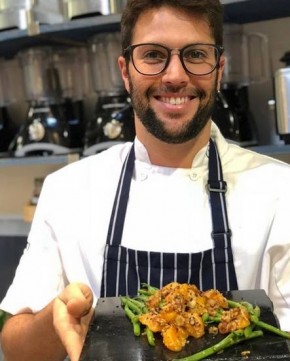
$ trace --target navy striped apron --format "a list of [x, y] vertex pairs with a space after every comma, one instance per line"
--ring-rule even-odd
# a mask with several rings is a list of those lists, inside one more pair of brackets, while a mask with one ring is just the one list
[[136, 295], [143, 282], [159, 288], [173, 281], [194, 284], [202, 290], [213, 288], [223, 291], [238, 289], [231, 245], [231, 231], [229, 227], [225, 198], [227, 184], [223, 179], [221, 162], [215, 143], [210, 138], [209, 149], [209, 174], [207, 186], [211, 209], [213, 229], [211, 235], [213, 242], [213, 248], [199, 253], [165, 253], [141, 251], [126, 248], [121, 245], [123, 229], [135, 160], [134, 143], [132, 146], [124, 162], [121, 173], [112, 211], [104, 254], [104, 261], [101, 292], [101, 297], [110, 297], [122, 295]]

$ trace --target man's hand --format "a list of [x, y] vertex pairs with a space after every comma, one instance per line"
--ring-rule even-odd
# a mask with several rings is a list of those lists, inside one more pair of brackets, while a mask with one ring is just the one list
[[93, 294], [89, 287], [80, 283], [74, 283], [67, 286], [61, 294], [55, 299], [53, 307], [53, 318], [54, 326], [63, 344], [66, 349], [71, 361], [78, 361], [81, 353], [90, 322], [92, 318], [94, 311], [92, 307], [93, 301]]

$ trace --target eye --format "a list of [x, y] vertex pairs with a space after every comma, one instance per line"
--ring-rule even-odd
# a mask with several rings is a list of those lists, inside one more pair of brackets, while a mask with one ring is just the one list
[[146, 51], [143, 55], [143, 59], [146, 61], [151, 62], [157, 62], [166, 60], [167, 56], [165, 52], [158, 50], [154, 49]]
[[153, 63], [153, 64], [166, 61], [167, 57], [168, 57], [167, 50], [164, 48], [160, 46], [152, 44], [147, 45], [147, 43], [136, 48], [135, 50], [137, 58], [138, 58], [144, 62], [149, 63]]
[[206, 61], [204, 60], [208, 58], [208, 53], [203, 49], [191, 48], [189, 48], [184, 51], [183, 56], [184, 60], [191, 62], [201, 62]]

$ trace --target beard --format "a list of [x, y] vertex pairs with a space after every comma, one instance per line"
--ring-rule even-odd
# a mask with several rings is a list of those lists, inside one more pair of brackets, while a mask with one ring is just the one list
[[[153, 109], [143, 99], [149, 99], [150, 93], [149, 89], [145, 94], [145, 96], [134, 86], [130, 76], [129, 77], [130, 95], [133, 108], [141, 122], [148, 132], [161, 141], [171, 144], [181, 144], [193, 139], [201, 132], [209, 120], [214, 110], [217, 91], [217, 77], [216, 77], [213, 88], [209, 95], [207, 102], [206, 100], [206, 93], [200, 89], [195, 90], [196, 95], [200, 100], [200, 104], [197, 111], [193, 117], [187, 121], [176, 131], [167, 130], [162, 120], [158, 117]], [[167, 87], [166, 90], [170, 92], [175, 92], [178, 96], [178, 89], [175, 87]], [[170, 117], [174, 120], [175, 116], [173, 113]]]

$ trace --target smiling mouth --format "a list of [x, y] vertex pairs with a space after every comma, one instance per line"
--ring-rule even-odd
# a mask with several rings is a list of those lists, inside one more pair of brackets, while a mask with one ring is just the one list
[[189, 97], [191, 96], [175, 97], [171, 97], [157, 96], [156, 99], [162, 102], [173, 105], [180, 105], [188, 102], [194, 98], [193, 96]]

